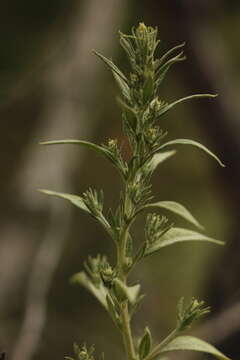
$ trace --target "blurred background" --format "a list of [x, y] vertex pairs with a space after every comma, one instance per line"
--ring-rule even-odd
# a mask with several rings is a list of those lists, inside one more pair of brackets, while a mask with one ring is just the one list
[[[162, 119], [162, 126], [169, 131], [168, 139], [189, 138], [202, 142], [220, 157], [227, 166], [224, 170], [203, 153], [188, 147], [180, 147], [176, 156], [162, 165], [152, 178], [156, 199], [179, 201], [187, 206], [205, 227], [208, 235], [227, 242], [224, 248], [205, 244], [183, 244], [164, 249], [159, 255], [145, 261], [132, 273], [132, 279], [142, 281], [142, 291], [148, 295], [134, 324], [136, 334], [140, 336], [146, 323], [150, 326], [156, 342], [175, 326], [175, 304], [183, 294], [187, 299], [194, 296], [204, 299], [212, 308], [211, 314], [195, 327], [194, 331], [213, 343], [233, 359], [239, 358], [240, 315], [240, 291], [239, 286], [240, 270], [239, 253], [240, 169], [239, 165], [240, 147], [240, 66], [239, 28], [240, 18], [240, 3], [236, 0], [174, 0], [168, 1], [84, 0], [20, 1], [14, 0], [0, 4], [0, 116], [1, 126], [0, 159], [1, 163], [0, 272], [0, 351], [7, 351], [8, 359], [19, 360], [61, 359], [72, 352], [72, 342], [95, 344], [98, 355], [105, 351], [106, 359], [124, 357], [121, 340], [109, 317], [93, 297], [80, 287], [69, 285], [69, 276], [82, 269], [83, 260], [90, 254], [105, 253], [114, 261], [113, 246], [99, 225], [75, 208], [61, 200], [47, 197], [37, 192], [38, 187], [81, 195], [89, 186], [104, 189], [106, 207], [116, 205], [121, 184], [116, 172], [105, 160], [82, 148], [68, 146], [42, 147], [37, 144], [42, 140], [69, 138], [82, 139], [100, 143], [109, 138], [118, 138], [122, 143], [121, 121], [120, 112], [115, 100], [118, 91], [110, 72], [91, 52], [93, 48], [110, 57], [123, 69], [127, 69], [126, 60], [118, 43], [118, 30], [129, 33], [132, 26], [144, 21], [148, 25], [159, 27], [159, 35], [162, 40], [159, 52], [185, 41], [187, 60], [171, 70], [161, 89], [160, 98], [169, 101], [194, 93], [208, 92], [220, 94], [215, 100], [197, 100], [178, 107]], [[184, 354], [184, 359], [190, 358], [197, 359], [196, 354]], [[140, 222], [137, 230], [140, 240], [143, 232]], [[179, 225], [186, 225], [177, 218], [172, 219]]]

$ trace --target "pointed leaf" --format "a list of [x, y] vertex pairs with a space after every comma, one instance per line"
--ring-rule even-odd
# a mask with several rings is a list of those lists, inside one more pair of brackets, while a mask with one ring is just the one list
[[181, 43], [183, 44], [180, 44], [172, 48], [165, 53], [157, 62], [157, 64], [158, 66], [164, 63], [165, 60], [174, 52], [180, 48], [184, 47], [185, 45], [185, 43]]
[[213, 98], [217, 96], [218, 95], [208, 94], [194, 94], [196, 95], [191, 95], [180, 99], [174, 102], [163, 107], [161, 111], [158, 114], [158, 116], [160, 116], [164, 114], [174, 107], [176, 105], [183, 102], [196, 98], [206, 98], [204, 97]]
[[184, 206], [177, 202], [171, 201], [158, 201], [160, 202], [152, 203], [148, 204], [143, 207], [143, 209], [158, 207], [166, 209], [178, 215], [179, 215], [197, 227], [201, 229], [203, 229], [202, 225], [195, 219], [192, 215]]
[[125, 51], [129, 58], [130, 62], [133, 62], [135, 59], [135, 55], [136, 57], [135, 51], [130, 40], [125, 37], [123, 33], [119, 32], [120, 36], [120, 44]]
[[146, 327], [144, 333], [144, 334], [140, 342], [138, 350], [140, 359], [142, 360], [143, 359], [148, 355], [151, 349], [152, 343], [152, 338], [151, 333], [148, 327]]
[[96, 51], [93, 51], [95, 55], [97, 55], [108, 67], [127, 83], [128, 83], [128, 81], [124, 74], [121, 71], [112, 61], [105, 57], [101, 54]]
[[98, 286], [93, 284], [85, 272], [81, 272], [72, 276], [71, 281], [74, 283], [78, 283], [80, 284], [93, 294], [106, 309], [108, 310], [108, 306], [106, 298], [108, 291], [107, 290], [101, 282]]
[[87, 147], [93, 150], [107, 158], [110, 162], [120, 170], [121, 174], [123, 173], [122, 169], [118, 166], [117, 167], [116, 161], [114, 161], [112, 154], [110, 151], [103, 147], [87, 141], [70, 139], [66, 139], [64, 140], [57, 140], [40, 142], [41, 145], [49, 145], [68, 144], [78, 145], [82, 146]]
[[42, 189], [38, 190], [43, 193], [48, 195], [57, 197], [65, 199], [69, 201], [76, 206], [81, 209], [89, 213], [90, 213], [89, 209], [88, 209], [83, 200], [82, 197], [75, 195], [64, 193], [58, 192]]
[[208, 353], [214, 356], [220, 360], [231, 360], [223, 354], [213, 346], [202, 340], [192, 336], [179, 336], [172, 341], [161, 350], [161, 353], [179, 350], [187, 350], [203, 352]]
[[148, 166], [150, 167], [152, 172], [156, 169], [158, 165], [166, 160], [172, 156], [175, 155], [176, 151], [174, 150], [170, 151], [155, 153], [151, 161]]
[[110, 296], [111, 295], [107, 295], [106, 297], [106, 301], [108, 306], [108, 311], [111, 317], [116, 325], [116, 326], [120, 328], [121, 326], [121, 324], [118, 313], [117, 312], [114, 304]]
[[167, 146], [182, 144], [187, 145], [191, 145], [199, 148], [204, 151], [209, 155], [215, 159], [222, 167], [226, 167], [225, 166], [218, 157], [207, 148], [203, 145], [200, 143], [193, 140], [187, 139], [177, 139], [170, 141], [166, 143], [165, 143], [158, 148], [160, 149], [164, 148]]
[[183, 56], [183, 51], [176, 56], [173, 58], [172, 58], [165, 63], [157, 70], [156, 75], [157, 79], [156, 81], [158, 87], [164, 79], [168, 71], [172, 65], [178, 62], [184, 61], [186, 58], [187, 57]]
[[130, 310], [130, 317], [132, 317], [139, 309], [145, 296], [143, 293], [142, 295], [138, 296], [137, 300], [136, 301], [132, 306]]
[[149, 255], [159, 250], [159, 249], [173, 244], [182, 242], [187, 241], [205, 241], [214, 243], [220, 245], [224, 245], [224, 243], [218, 240], [213, 239], [204, 235], [191, 230], [186, 229], [182, 228], [173, 227], [168, 230], [164, 235], [160, 237], [158, 241], [154, 242], [153, 244], [148, 247], [145, 253], [145, 256]]
[[122, 92], [123, 96], [128, 100], [130, 101], [130, 92], [128, 84], [115, 72], [113, 72], [113, 75], [119, 87]]
[[131, 304], [134, 304], [136, 301], [140, 290], [140, 286], [141, 285], [137, 284], [133, 286], [128, 286], [121, 281], [120, 279], [116, 278], [114, 281], [116, 288], [117, 293], [122, 297], [122, 300], [124, 300], [124, 298], [129, 300]]

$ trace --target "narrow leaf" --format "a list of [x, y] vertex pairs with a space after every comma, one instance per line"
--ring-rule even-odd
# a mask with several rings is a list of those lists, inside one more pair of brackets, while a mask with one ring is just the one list
[[152, 343], [152, 338], [151, 333], [148, 327], [146, 327], [144, 333], [144, 334], [141, 340], [138, 348], [139, 356], [141, 360], [145, 358], [149, 353], [151, 349]]
[[178, 215], [179, 215], [197, 227], [201, 229], [203, 229], [202, 225], [195, 219], [192, 215], [184, 206], [177, 202], [171, 201], [158, 201], [160, 202], [152, 203], [148, 204], [143, 207], [143, 209], [151, 208], [156, 207], [163, 208], [168, 210]]
[[213, 98], [217, 96], [218, 95], [208, 94], [194, 94], [196, 95], [191, 95], [180, 99], [170, 104], [169, 104], [162, 108], [162, 109], [158, 114], [158, 116], [160, 116], [164, 114], [174, 107], [176, 105], [189, 100], [197, 98], [205, 98], [205, 97], [209, 98]]
[[170, 151], [162, 152], [159, 152], [155, 154], [154, 155], [149, 165], [148, 165], [151, 169], [152, 172], [157, 168], [159, 164], [160, 164], [172, 156], [175, 155], [176, 151], [174, 150]]
[[220, 360], [231, 360], [213, 346], [202, 340], [192, 336], [179, 336], [172, 341], [161, 350], [161, 353], [179, 350], [187, 350], [203, 352], [208, 353], [214, 356]]
[[105, 57], [101, 54], [96, 51], [93, 51], [95, 55], [97, 55], [108, 67], [127, 83], [128, 83], [128, 81], [124, 74], [121, 71], [113, 62]]
[[108, 292], [107, 290], [101, 282], [98, 286], [94, 285], [86, 274], [85, 272], [81, 272], [72, 276], [71, 280], [73, 283], [77, 283], [82, 285], [84, 287], [95, 296], [98, 300], [104, 307], [104, 308], [108, 310], [108, 305], [106, 299]]
[[130, 101], [130, 92], [128, 84], [115, 72], [113, 72], [113, 75], [119, 87], [122, 92], [123, 96], [128, 100]]
[[116, 165], [116, 161], [114, 161], [112, 154], [110, 151], [103, 147], [87, 141], [70, 139], [65, 139], [67, 140], [56, 140], [50, 141], [40, 142], [41, 145], [47, 145], [66, 144], [70, 144], [83, 146], [91, 149], [102, 155], [107, 158], [110, 162], [119, 169], [121, 173], [123, 172], [121, 168], [120, 170], [120, 167]]
[[121, 326], [121, 324], [118, 313], [117, 312], [114, 304], [110, 296], [108, 295], [106, 296], [106, 300], [108, 307], [108, 311], [111, 317], [118, 328], [122, 327]]
[[183, 44], [180, 44], [172, 48], [168, 51], [159, 59], [159, 63], [158, 66], [163, 63], [164, 63], [165, 60], [174, 52], [178, 49], [184, 47], [185, 45], [185, 43], [181, 43]]
[[169, 60], [165, 63], [157, 70], [156, 75], [157, 79], [156, 81], [158, 87], [164, 79], [168, 71], [172, 65], [178, 62], [184, 61], [186, 58], [187, 57], [183, 56], [183, 51], [173, 58]]
[[203, 145], [200, 143], [193, 140], [187, 139], [177, 139], [170, 141], [166, 143], [165, 143], [158, 148], [160, 149], [164, 148], [168, 146], [182, 144], [187, 145], [191, 145], [199, 148], [204, 151], [209, 155], [215, 159], [222, 167], [226, 167], [225, 166], [218, 157], [207, 148]]
[[145, 256], [149, 255], [159, 250], [159, 249], [173, 244], [182, 242], [187, 241], [204, 241], [214, 243], [219, 245], [223, 245], [224, 243], [218, 240], [213, 239], [204, 235], [191, 230], [186, 229], [182, 228], [173, 227], [168, 230], [164, 235], [160, 237], [158, 241], [153, 243], [151, 246], [146, 249]]
[[54, 196], [60, 198], [66, 199], [79, 208], [89, 213], [90, 213], [89, 209], [88, 209], [83, 200], [82, 197], [75, 195], [64, 193], [47, 190], [43, 189], [39, 189], [39, 191], [47, 195]]

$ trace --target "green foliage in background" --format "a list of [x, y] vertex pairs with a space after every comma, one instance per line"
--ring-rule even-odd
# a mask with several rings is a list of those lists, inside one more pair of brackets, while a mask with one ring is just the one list
[[[211, 345], [195, 337], [181, 334], [197, 319], [209, 312], [209, 308], [204, 306], [204, 302], [193, 299], [186, 305], [182, 297], [177, 306], [176, 326], [174, 330], [157, 344], [153, 344], [150, 328], [146, 327], [141, 337], [137, 343], [132, 333], [131, 320], [137, 311], [144, 297], [139, 283], [129, 284], [128, 277], [132, 269], [145, 258], [157, 253], [164, 247], [184, 241], [203, 241], [219, 244], [223, 243], [202, 234], [203, 227], [182, 204], [172, 201], [154, 201], [151, 186], [151, 177], [160, 164], [176, 154], [176, 150], [170, 147], [184, 144], [194, 146], [204, 151], [216, 160], [220, 165], [224, 166], [217, 156], [200, 143], [187, 139], [177, 139], [164, 142], [168, 133], [159, 126], [160, 120], [164, 123], [166, 113], [175, 106], [194, 98], [211, 98], [216, 96], [209, 94], [198, 94], [185, 97], [171, 103], [166, 102], [159, 98], [159, 88], [172, 65], [185, 59], [181, 50], [184, 44], [175, 47], [159, 58], [155, 58], [155, 52], [160, 42], [157, 38], [157, 29], [145, 26], [142, 22], [138, 27], [132, 29], [131, 35], [120, 34], [120, 44], [126, 53], [131, 69], [128, 77], [111, 61], [95, 51], [98, 57], [109, 67], [121, 91], [121, 97], [118, 102], [122, 110], [123, 131], [127, 138], [131, 149], [131, 156], [127, 161], [123, 158], [121, 150], [116, 139], [110, 139], [107, 144], [97, 145], [86, 141], [70, 140], [49, 141], [41, 144], [74, 144], [87, 147], [102, 155], [116, 167], [122, 179], [124, 187], [120, 195], [118, 207], [104, 211], [104, 198], [102, 190], [89, 189], [81, 196], [74, 195], [46, 190], [41, 190], [46, 194], [55, 196], [68, 200], [98, 221], [103, 227], [115, 245], [116, 251], [116, 264], [110, 264], [106, 256], [89, 257], [84, 265], [85, 270], [72, 276], [72, 281], [81, 284], [91, 292], [99, 301], [109, 314], [122, 336], [126, 354], [129, 360], [143, 360], [166, 359], [166, 353], [178, 350], [191, 350], [209, 353], [222, 360], [230, 360]], [[143, 212], [147, 213], [144, 230], [146, 239], [138, 246], [132, 235], [132, 226], [138, 216]], [[162, 209], [179, 215], [197, 229], [197, 231], [176, 227], [166, 216], [156, 213]], [[84, 360], [94, 359], [94, 348], [87, 349], [85, 345], [81, 347], [74, 345], [75, 359]]]

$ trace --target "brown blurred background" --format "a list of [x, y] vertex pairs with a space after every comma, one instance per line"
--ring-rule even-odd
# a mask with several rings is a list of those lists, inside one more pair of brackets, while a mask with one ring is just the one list
[[[239, 165], [240, 145], [240, 66], [239, 36], [240, 32], [240, 3], [236, 0], [174, 0], [168, 1], [84, 0], [20, 1], [14, 0], [0, 4], [0, 116], [1, 126], [0, 159], [1, 163], [0, 272], [0, 351], [6, 351], [10, 359], [17, 360], [63, 359], [64, 355], [71, 354], [73, 341], [94, 343], [98, 354], [104, 351], [107, 359], [124, 357], [121, 341], [108, 316], [95, 299], [83, 289], [69, 284], [69, 277], [81, 269], [83, 261], [89, 254], [106, 253], [114, 261], [113, 246], [101, 228], [91, 219], [63, 201], [46, 197], [35, 190], [41, 188], [80, 194], [89, 186], [105, 189], [106, 207], [116, 204], [121, 184], [115, 171], [105, 160], [84, 149], [70, 146], [42, 147], [37, 144], [41, 140], [69, 138], [83, 139], [100, 143], [111, 137], [122, 138], [120, 113], [115, 100], [117, 89], [110, 73], [91, 52], [93, 48], [114, 59], [123, 69], [127, 69], [126, 60], [118, 44], [118, 29], [129, 33], [131, 26], [143, 20], [147, 25], [158, 26], [162, 51], [186, 40], [187, 61], [173, 67], [162, 87], [160, 97], [167, 102], [193, 93], [205, 92], [220, 93], [216, 101], [198, 100], [178, 107], [161, 120], [163, 128], [169, 130], [169, 139], [185, 137], [199, 140], [217, 154], [227, 166], [224, 170], [204, 154], [188, 147], [179, 149], [178, 154], [161, 167], [153, 179], [156, 199], [175, 200], [185, 204], [205, 226], [208, 234], [226, 242], [226, 247], [220, 248], [203, 244], [184, 244], [164, 250], [159, 255], [147, 260], [138, 267], [131, 278], [142, 281], [142, 291], [148, 295], [134, 324], [136, 334], [140, 335], [146, 323], [151, 327], [156, 341], [174, 326], [176, 303], [180, 296], [196, 296], [207, 301], [213, 308], [212, 314], [194, 329], [201, 337], [211, 341], [235, 360], [239, 357], [240, 316], [239, 261], [240, 242], [238, 233], [240, 202], [240, 169]], [[136, 230], [141, 238], [143, 230], [140, 225]]]

